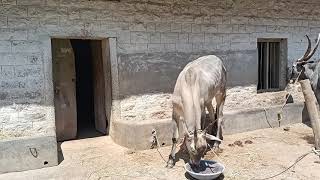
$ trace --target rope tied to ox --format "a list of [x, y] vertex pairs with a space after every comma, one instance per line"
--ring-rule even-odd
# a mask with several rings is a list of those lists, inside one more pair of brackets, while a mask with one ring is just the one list
[[[286, 97], [285, 101], [282, 106], [280, 110], [277, 115], [278, 117], [278, 124], [280, 128], [281, 124], [281, 123], [283, 111], [284, 108], [287, 104], [288, 100], [290, 97], [291, 93], [289, 92], [287, 90], [285, 91], [287, 91], [287, 97]], [[302, 73], [302, 71], [299, 71], [298, 75], [293, 84], [296, 84], [298, 81]], [[269, 126], [273, 127], [270, 125], [270, 123], [267, 119]], [[286, 86], [286, 88], [287, 89], [287, 88], [289, 84]], [[266, 114], [266, 110], [264, 107], [265, 112]]]

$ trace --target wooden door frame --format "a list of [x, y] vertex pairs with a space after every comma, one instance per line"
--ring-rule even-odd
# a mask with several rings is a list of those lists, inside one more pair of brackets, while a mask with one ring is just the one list
[[[79, 37], [71, 35], [72, 36], [64, 35], [58, 35], [54, 36], [40, 36], [39, 39], [43, 46], [41, 48], [44, 61], [43, 63], [44, 75], [44, 102], [46, 106], [50, 107], [50, 112], [47, 117], [53, 120], [49, 121], [51, 122], [55, 128], [55, 116], [54, 97], [53, 76], [52, 67], [53, 63], [52, 58], [52, 54], [51, 39], [57, 38], [58, 39], [79, 39], [96, 40], [100, 40], [107, 46], [101, 46], [105, 48], [103, 56], [109, 56], [109, 62], [106, 64], [110, 64], [109, 69], [106, 68], [110, 75], [109, 81], [106, 81], [107, 76], [104, 74], [105, 80], [105, 85], [109, 87], [110, 91], [106, 93], [106, 109], [107, 114], [106, 115], [108, 118], [107, 135], [111, 135], [112, 131], [113, 122], [120, 118], [120, 109], [119, 86], [118, 61], [117, 56], [117, 40], [115, 37], [105, 36]], [[105, 58], [102, 59], [106, 60]]]

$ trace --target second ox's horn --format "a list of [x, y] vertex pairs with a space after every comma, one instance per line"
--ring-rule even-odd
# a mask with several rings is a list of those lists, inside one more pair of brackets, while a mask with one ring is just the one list
[[307, 57], [311, 50], [311, 43], [310, 39], [308, 35], [305, 35], [308, 41], [308, 45], [307, 49], [305, 53], [302, 57], [297, 60], [297, 62], [301, 62], [305, 61], [306, 56]]
[[304, 61], [307, 61], [313, 56], [317, 49], [320, 43], [320, 33], [319, 33], [317, 41], [315, 46], [311, 53], [307, 56], [305, 57]]

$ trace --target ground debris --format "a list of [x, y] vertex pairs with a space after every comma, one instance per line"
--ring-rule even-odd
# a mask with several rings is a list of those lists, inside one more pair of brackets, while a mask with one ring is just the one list
[[129, 149], [124, 153], [129, 154], [134, 154], [135, 152], [135, 150], [131, 149]]
[[284, 127], [283, 130], [285, 131], [289, 131], [290, 129], [290, 127]]
[[242, 142], [238, 140], [239, 141], [236, 141], [232, 144], [239, 146], [239, 147], [243, 147], [243, 143]]

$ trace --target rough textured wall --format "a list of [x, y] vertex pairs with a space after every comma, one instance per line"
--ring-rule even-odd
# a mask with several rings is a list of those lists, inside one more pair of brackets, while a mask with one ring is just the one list
[[[50, 48], [46, 44], [49, 37], [117, 37], [117, 45], [120, 81], [120, 97], [155, 92], [171, 92], [177, 75], [186, 63], [201, 55], [214, 53], [222, 57], [228, 70], [229, 85], [245, 85], [256, 84], [257, 78], [256, 38], [288, 38], [288, 56], [289, 62], [303, 54], [306, 44], [304, 34], [310, 34], [313, 39], [320, 29], [319, 2], [315, 0], [268, 0], [165, 0], [121, 0], [121, 2], [104, 0], [2, 0], [0, 6], [0, 112], [0, 134], [15, 134], [16, 124], [23, 127], [17, 136], [33, 133], [38, 134], [48, 134], [54, 131], [53, 105], [51, 83], [51, 60], [47, 53]], [[41, 124], [47, 124], [45, 129], [34, 131], [35, 126]], [[20, 104], [18, 109], [13, 103]], [[29, 113], [20, 113], [21, 109]]]
[[131, 6], [125, 6], [138, 13], [131, 13], [129, 23], [121, 24], [125, 31], [121, 31], [118, 47], [120, 68], [120, 83], [121, 93], [123, 97], [140, 94], [156, 92], [171, 92], [177, 75], [186, 63], [201, 55], [216, 54], [222, 58], [228, 70], [228, 82], [229, 86], [257, 84], [257, 56], [256, 46], [258, 38], [287, 38], [288, 44], [288, 57], [290, 66], [292, 60], [303, 54], [306, 45], [304, 35], [311, 34], [312, 38], [316, 38], [316, 34], [319, 29], [318, 12], [312, 7], [318, 7], [319, 3], [315, 1], [279, 1], [227, 0], [221, 0], [215, 1], [203, 0], [185, 1], [174, 0], [170, 1], [140, 1]]

